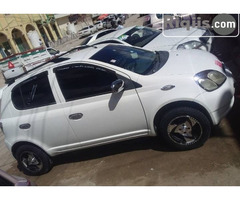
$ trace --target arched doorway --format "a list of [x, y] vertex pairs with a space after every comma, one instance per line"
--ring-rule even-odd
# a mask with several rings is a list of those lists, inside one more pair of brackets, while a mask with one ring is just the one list
[[26, 32], [29, 33], [27, 32], [32, 31], [36, 30], [34, 26], [30, 24], [29, 23], [26, 27]]
[[24, 52], [25, 51], [30, 50], [30, 48], [27, 42], [24, 34], [18, 29], [14, 28], [12, 31], [12, 37], [14, 40], [20, 52]]
[[11, 46], [7, 37], [4, 33], [0, 32], [0, 57], [4, 58], [11, 55], [12, 54], [17, 53], [13, 51], [15, 50], [11, 47]]

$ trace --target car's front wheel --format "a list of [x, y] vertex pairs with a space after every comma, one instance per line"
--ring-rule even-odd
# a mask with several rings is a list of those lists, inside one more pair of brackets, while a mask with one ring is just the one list
[[188, 107], [179, 107], [181, 108], [176, 108], [169, 111], [164, 114], [161, 118], [158, 128], [159, 133], [168, 144], [172, 147], [178, 150], [188, 150], [192, 149], [197, 148], [203, 145], [209, 137], [211, 132], [211, 124], [209, 120], [204, 113], [196, 109]]
[[18, 162], [18, 166], [20, 170], [22, 170], [24, 174], [32, 176], [36, 176], [44, 174], [48, 172], [52, 167], [52, 163], [50, 158], [44, 151], [37, 147], [32, 145], [23, 145], [19, 147], [16, 152], [16, 158]]

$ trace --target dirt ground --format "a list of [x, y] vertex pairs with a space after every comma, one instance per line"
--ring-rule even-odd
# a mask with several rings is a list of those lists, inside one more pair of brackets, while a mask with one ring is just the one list
[[[49, 173], [38, 177], [31, 177], [25, 175], [17, 169], [17, 163], [5, 146], [4, 141], [4, 135], [0, 132], [0, 168], [6, 171], [10, 174], [25, 177], [36, 183], [38, 186], [143, 186], [236, 186], [240, 186], [240, 142], [238, 122], [240, 115], [240, 101], [237, 97], [234, 107], [227, 117], [222, 120], [219, 127], [215, 128], [212, 135], [203, 147], [191, 151], [175, 152], [170, 149], [158, 139], [154, 138], [142, 138], [93, 148], [70, 153], [54, 158], [54, 167]], [[133, 15], [127, 21], [126, 26], [133, 24], [141, 25], [143, 19], [138, 17], [138, 15]], [[79, 39], [59, 47], [58, 50], [67, 50], [71, 46], [78, 45]], [[3, 81], [0, 77], [0, 84], [3, 85]]]

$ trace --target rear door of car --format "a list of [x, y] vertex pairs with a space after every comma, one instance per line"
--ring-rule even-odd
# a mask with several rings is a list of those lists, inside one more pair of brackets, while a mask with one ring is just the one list
[[[86, 146], [101, 143], [146, 135], [148, 134], [148, 130], [144, 111], [136, 91], [134, 87], [142, 87], [136, 84], [125, 74], [120, 72], [116, 72], [96, 65], [79, 63], [62, 66], [54, 69], [53, 71], [56, 76], [56, 82], [58, 82], [58, 91], [62, 94], [61, 98], [63, 102], [62, 107], [65, 113], [66, 117], [82, 146]], [[111, 83], [118, 79], [123, 80], [125, 84], [124, 91], [117, 93], [112, 93], [111, 88]]]
[[41, 147], [46, 150], [59, 146], [65, 145], [71, 143], [76, 140], [75, 136], [72, 130], [67, 121], [56, 93], [51, 89], [52, 82], [48, 71], [45, 71], [23, 81], [17, 85], [12, 89], [12, 100], [14, 108], [12, 110], [12, 118], [3, 119], [3, 126], [6, 131], [11, 134], [11, 138], [7, 138], [10, 140], [13, 140], [14, 144], [17, 141], [27, 141], [35, 144]]

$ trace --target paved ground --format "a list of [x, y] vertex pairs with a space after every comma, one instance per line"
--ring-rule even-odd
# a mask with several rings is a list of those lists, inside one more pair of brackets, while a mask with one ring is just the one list
[[[227, 117], [223, 119], [218, 128], [215, 128], [212, 137], [208, 140], [204, 146], [198, 149], [184, 152], [175, 152], [165, 146], [162, 142], [155, 138], [143, 138], [94, 148], [66, 154], [55, 158], [55, 165], [49, 173], [39, 177], [29, 177], [18, 171], [16, 162], [6, 148], [3, 141], [4, 137], [0, 132], [0, 168], [11, 174], [26, 177], [34, 182], [38, 185], [44, 186], [63, 185], [68, 186], [79, 185], [81, 186], [86, 185], [90, 186], [95, 185], [107, 186], [108, 185], [139, 185], [155, 185], [176, 186], [180, 185], [185, 186], [198, 185], [202, 186], [211, 185], [209, 186], [223, 185], [227, 186], [234, 185], [240, 186], [240, 143], [238, 122], [240, 114], [240, 103], [238, 98], [235, 103], [234, 107]], [[126, 22], [130, 24], [133, 23], [141, 25], [141, 20], [136, 17], [139, 15], [134, 15]], [[79, 39], [59, 48], [61, 50], [66, 50], [71, 46], [78, 45]]]

